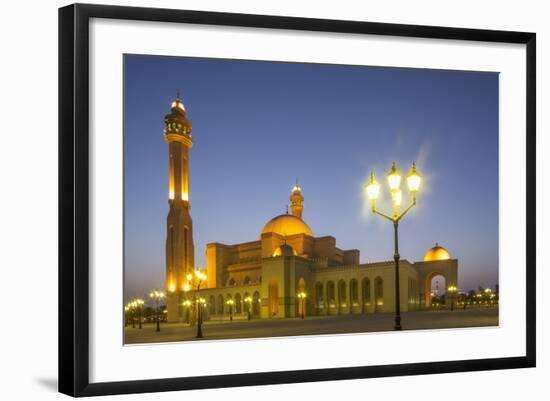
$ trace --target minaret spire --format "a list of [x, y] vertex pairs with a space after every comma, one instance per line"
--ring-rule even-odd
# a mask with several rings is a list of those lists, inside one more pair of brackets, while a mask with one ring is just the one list
[[290, 208], [293, 215], [301, 219], [303, 211], [303, 204], [304, 198], [301, 193], [301, 188], [298, 183], [298, 181], [296, 178], [296, 183], [292, 190], [291, 194], [289, 199], [291, 203]]
[[168, 292], [167, 303], [168, 321], [178, 321], [180, 317], [180, 303], [187, 275], [194, 270], [194, 249], [192, 220], [190, 213], [189, 180], [189, 154], [193, 143], [191, 122], [187, 117], [185, 108], [179, 97], [179, 88], [176, 94], [176, 98], [172, 103], [170, 113], [164, 117], [164, 138], [169, 150], [168, 191], [168, 198], [169, 210], [167, 218], [166, 251], [165, 261], [166, 265], [166, 288]]

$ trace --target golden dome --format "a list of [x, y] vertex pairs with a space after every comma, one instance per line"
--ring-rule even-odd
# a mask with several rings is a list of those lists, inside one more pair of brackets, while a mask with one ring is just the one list
[[440, 246], [439, 246], [437, 242], [434, 247], [428, 250], [424, 256], [424, 260], [425, 262], [451, 259], [451, 257], [448, 251], [444, 248]]
[[305, 222], [301, 219], [293, 215], [288, 214], [284, 214], [276, 217], [270, 220], [264, 227], [261, 234], [270, 233], [276, 233], [282, 236], [289, 236], [297, 234], [306, 234], [313, 237], [313, 232]]

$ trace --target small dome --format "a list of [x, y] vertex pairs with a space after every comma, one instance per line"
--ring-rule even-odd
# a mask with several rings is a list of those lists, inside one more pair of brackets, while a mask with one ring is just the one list
[[293, 215], [288, 214], [284, 214], [276, 217], [270, 220], [264, 227], [261, 234], [270, 233], [276, 233], [282, 236], [289, 236], [297, 234], [305, 234], [313, 237], [313, 232], [305, 222], [301, 219]]
[[437, 243], [436, 242], [435, 246], [427, 251], [424, 257], [424, 261], [426, 262], [433, 261], [446, 260], [451, 259], [451, 257], [448, 251]]
[[177, 98], [172, 102], [171, 107], [172, 112], [177, 113], [181, 113], [185, 114], [186, 110], [185, 107], [179, 98]]
[[295, 250], [290, 246], [285, 243], [276, 249], [273, 254], [273, 257], [284, 256], [296, 256], [297, 254]]

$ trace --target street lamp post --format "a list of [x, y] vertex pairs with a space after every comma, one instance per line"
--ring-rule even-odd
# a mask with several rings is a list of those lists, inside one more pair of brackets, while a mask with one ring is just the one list
[[161, 300], [165, 297], [165, 293], [160, 289], [156, 289], [150, 293], [150, 298], [154, 300], [156, 303], [156, 332], [160, 332], [160, 312], [159, 305]]
[[187, 281], [184, 285], [184, 291], [187, 292], [193, 287], [196, 289], [197, 303], [198, 312], [197, 313], [197, 331], [196, 338], [203, 338], [202, 327], [202, 309], [200, 303], [200, 290], [202, 282], [206, 280], [207, 276], [203, 272], [199, 270], [194, 270], [194, 274], [188, 274], [186, 277]]
[[251, 296], [248, 296], [244, 298], [244, 302], [248, 305], [247, 308], [247, 320], [251, 320], [251, 314], [252, 302], [253, 300]]
[[298, 293], [297, 296], [299, 298], [301, 305], [301, 319], [304, 319], [305, 317], [305, 300], [307, 296], [308, 295], [304, 292], [302, 291]]
[[233, 299], [228, 299], [226, 302], [226, 303], [229, 307], [230, 319], [231, 322], [233, 319], [233, 307], [234, 303], [235, 303]]
[[371, 173], [370, 179], [366, 187], [367, 195], [372, 205], [372, 212], [385, 218], [392, 222], [394, 229], [394, 251], [395, 273], [395, 321], [394, 330], [401, 330], [400, 297], [399, 272], [399, 264], [400, 258], [398, 244], [398, 229], [400, 220], [407, 214], [410, 209], [416, 205], [416, 195], [419, 189], [421, 181], [421, 177], [416, 168], [415, 163], [413, 163], [410, 171], [407, 177], [407, 184], [412, 200], [411, 204], [402, 212], [400, 211], [402, 202], [402, 191], [400, 190], [401, 176], [397, 169], [394, 161], [390, 172], [387, 176], [388, 184], [390, 189], [393, 207], [393, 212], [391, 216], [376, 209], [376, 200], [378, 199], [380, 190], [380, 184], [375, 180], [374, 173]]

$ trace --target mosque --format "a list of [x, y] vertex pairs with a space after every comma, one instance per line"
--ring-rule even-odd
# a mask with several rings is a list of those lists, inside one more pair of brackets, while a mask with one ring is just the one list
[[[190, 308], [188, 300], [202, 300], [201, 306], [204, 320], [251, 318], [258, 319], [294, 318], [316, 315], [364, 314], [395, 311], [395, 269], [393, 260], [373, 263], [360, 263], [359, 249], [339, 249], [333, 236], [317, 237], [304, 220], [304, 198], [301, 187], [295, 184], [290, 193], [290, 212], [270, 219], [253, 241], [236, 244], [208, 243], [206, 249], [206, 270], [199, 281], [192, 276], [195, 269], [192, 219], [190, 213], [189, 182], [189, 152], [193, 144], [192, 127], [178, 93], [171, 106], [171, 112], [165, 116], [164, 138], [169, 148], [169, 212], [167, 218], [166, 247], [167, 320], [173, 322], [184, 320]], [[416, 262], [400, 260], [400, 310], [404, 312], [429, 307], [431, 302], [431, 281], [435, 276], [443, 275], [447, 286], [457, 286], [457, 259], [452, 259], [448, 251], [437, 244], [426, 252], [424, 260]]]

